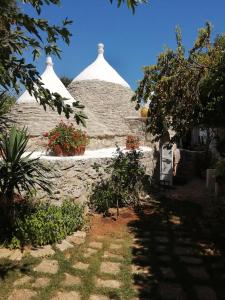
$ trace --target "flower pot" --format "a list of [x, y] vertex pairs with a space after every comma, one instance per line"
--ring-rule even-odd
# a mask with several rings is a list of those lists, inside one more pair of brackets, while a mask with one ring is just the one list
[[63, 151], [60, 145], [55, 145], [53, 149], [53, 152], [55, 156], [63, 156]]
[[129, 143], [126, 143], [126, 149], [128, 150], [132, 150], [139, 149], [139, 144], [137, 143], [131, 143], [133, 144]]
[[76, 155], [84, 155], [85, 151], [85, 146], [80, 146], [74, 149], [75, 151], [74, 150], [75, 154]]

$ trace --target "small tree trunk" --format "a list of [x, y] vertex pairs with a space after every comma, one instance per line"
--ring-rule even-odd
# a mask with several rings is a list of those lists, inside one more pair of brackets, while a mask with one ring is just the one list
[[3, 200], [4, 198], [4, 206], [3, 204], [4, 210], [4, 214], [6, 222], [7, 222], [6, 225], [8, 225], [10, 228], [11, 229], [14, 227], [15, 223], [15, 209], [14, 196], [13, 191], [9, 191], [4, 195]]
[[116, 202], [117, 204], [117, 220], [119, 216], [119, 204], [118, 197]]

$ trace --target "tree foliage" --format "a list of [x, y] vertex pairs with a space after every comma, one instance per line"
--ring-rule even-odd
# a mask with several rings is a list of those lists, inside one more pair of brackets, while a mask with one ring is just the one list
[[[30, 93], [34, 95], [38, 102], [46, 109], [46, 106], [50, 106], [53, 109], [57, 109], [59, 114], [64, 113], [67, 118], [73, 113], [78, 123], [84, 123], [85, 116], [81, 110], [83, 107], [78, 101], [74, 102], [72, 107], [64, 103], [63, 99], [58, 93], [52, 93], [47, 89], [44, 88], [39, 75], [33, 63], [27, 63], [24, 58], [24, 52], [28, 50], [32, 52], [33, 57], [33, 61], [36, 61], [42, 51], [47, 55], [50, 54], [60, 56], [60, 50], [57, 45], [61, 38], [68, 45], [71, 36], [68, 27], [72, 22], [67, 19], [63, 20], [61, 25], [50, 24], [48, 20], [41, 18], [42, 9], [47, 5], [59, 5], [61, 0], [25, 0], [21, 1], [9, 0], [0, 0], [0, 42], [1, 46], [0, 51], [0, 92], [15, 90], [18, 94], [22, 84]], [[25, 8], [30, 6], [34, 10], [35, 18], [23, 12]]]
[[68, 86], [72, 81], [73, 79], [66, 76], [61, 76], [63, 77], [60, 77], [61, 82], [63, 83], [65, 87], [69, 87]]
[[218, 126], [225, 125], [224, 111], [225, 107], [225, 35], [222, 34], [216, 38], [214, 42], [211, 42], [211, 25], [207, 22], [205, 27], [200, 29], [196, 40], [193, 47], [186, 53], [185, 49], [183, 45], [181, 32], [179, 28], [176, 29], [176, 34], [177, 48], [174, 50], [167, 48], [159, 55], [156, 64], [144, 68], [144, 76], [139, 85], [132, 100], [137, 102], [136, 108], [139, 109], [143, 101], [146, 102], [150, 99], [149, 129], [157, 139], [159, 138], [170, 129], [175, 131], [177, 136], [182, 137], [195, 126], [201, 126], [207, 128], [210, 126]]
[[[147, 0], [117, 0], [117, 4], [119, 8], [120, 7], [122, 3], [123, 4], [125, 1], [129, 9], [133, 9], [132, 10], [134, 14], [136, 8], [139, 4], [146, 3], [149, 1]], [[115, 2], [113, 1], [115, 0], [110, 0], [111, 3]]]

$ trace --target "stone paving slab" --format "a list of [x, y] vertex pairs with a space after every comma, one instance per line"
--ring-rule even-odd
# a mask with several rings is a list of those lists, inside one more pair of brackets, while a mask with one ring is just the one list
[[8, 250], [10, 249], [4, 248], [0, 248], [0, 259], [4, 258], [8, 258], [12, 252], [13, 251]]
[[115, 254], [108, 251], [105, 251], [103, 255], [103, 258], [115, 258], [121, 260], [124, 258], [120, 255]]
[[96, 249], [102, 249], [103, 244], [101, 243], [103, 242], [96, 242], [94, 241], [89, 243], [89, 247]]
[[198, 265], [203, 264], [203, 260], [199, 258], [186, 256], [180, 256], [179, 258], [181, 262], [185, 262], [183, 263]]
[[159, 245], [155, 247], [156, 252], [161, 253], [168, 253], [168, 247], [164, 245]]
[[34, 271], [39, 272], [52, 274], [56, 274], [58, 271], [59, 266], [58, 265], [58, 261], [54, 260], [44, 259], [38, 266], [34, 268]]
[[33, 288], [42, 288], [47, 286], [48, 284], [49, 286], [50, 280], [50, 279], [46, 277], [39, 277], [41, 278], [37, 278], [36, 280], [32, 285]]
[[54, 255], [55, 253], [55, 252], [50, 245], [45, 245], [47, 246], [40, 247], [30, 250], [30, 252], [29, 252], [32, 257], [38, 258]]
[[210, 278], [208, 273], [207, 273], [205, 268], [203, 267], [198, 266], [194, 267], [187, 267], [187, 269], [189, 273], [193, 278], [203, 280], [208, 280]]
[[23, 277], [16, 280], [13, 284], [13, 286], [19, 286], [29, 283], [31, 280], [32, 282], [32, 277], [26, 275], [24, 276]]
[[70, 236], [66, 238], [66, 241], [70, 243], [72, 243], [76, 245], [80, 245], [85, 243], [85, 239], [81, 237], [74, 236]]
[[81, 298], [78, 292], [74, 291], [66, 292], [65, 290], [64, 292], [60, 291], [50, 300], [81, 300]]
[[70, 274], [66, 273], [64, 273], [65, 278], [62, 283], [64, 287], [65, 286], [70, 286], [77, 285], [81, 284], [81, 280], [78, 276], [74, 276]]
[[[183, 290], [181, 285], [173, 283], [160, 283], [158, 289], [159, 293], [161, 297], [161, 299], [166, 300], [173, 300], [177, 299], [182, 300], [188, 300]], [[201, 300], [203, 300], [202, 298]]]
[[175, 225], [180, 225], [181, 223], [181, 218], [178, 216], [177, 216], [173, 215], [175, 216], [171, 216], [169, 219], [170, 222]]
[[66, 250], [74, 247], [72, 244], [65, 240], [64, 240], [60, 243], [56, 244], [56, 248], [61, 251], [63, 252], [66, 251]]
[[37, 294], [37, 292], [32, 290], [26, 289], [14, 289], [12, 293], [8, 298], [8, 300], [29, 300], [36, 296]]
[[87, 258], [88, 258], [92, 255], [97, 253], [97, 249], [87, 248], [86, 251], [86, 253], [84, 253], [84, 257]]
[[175, 279], [176, 277], [176, 276], [172, 268], [166, 267], [161, 267], [160, 270], [162, 275], [164, 279]]
[[218, 299], [215, 292], [211, 287], [205, 286], [196, 286], [195, 289], [199, 300], [203, 299], [206, 300], [216, 300]]
[[168, 243], [169, 242], [169, 238], [165, 236], [156, 236], [155, 239], [157, 242], [162, 243]]
[[103, 295], [91, 295], [89, 299], [90, 300], [113, 300], [113, 299]]
[[85, 231], [78, 231], [72, 234], [74, 235], [72, 236], [81, 238], [85, 239], [87, 234], [86, 233]]
[[109, 249], [112, 250], [118, 250], [122, 248], [122, 245], [112, 243], [112, 245], [111, 243]]
[[106, 280], [99, 278], [97, 278], [96, 281], [96, 287], [102, 288], [106, 288], [119, 289], [121, 286], [121, 282], [116, 280]]
[[77, 262], [77, 263], [73, 265], [73, 268], [81, 270], [87, 270], [89, 268], [89, 264], [81, 262]]
[[120, 263], [110, 262], [102, 262], [100, 266], [100, 272], [110, 274], [118, 274], [120, 271], [121, 264]]
[[194, 251], [195, 252], [193, 248], [189, 247], [175, 247], [174, 250], [174, 254], [179, 255], [177, 256], [190, 255], [194, 255]]
[[165, 262], [170, 262], [172, 260], [171, 256], [164, 254], [166, 255], [161, 255], [157, 257], [160, 261]]
[[9, 260], [14, 261], [21, 261], [23, 256], [23, 252], [22, 254], [21, 250], [17, 249], [13, 251], [12, 252], [10, 256], [9, 255]]

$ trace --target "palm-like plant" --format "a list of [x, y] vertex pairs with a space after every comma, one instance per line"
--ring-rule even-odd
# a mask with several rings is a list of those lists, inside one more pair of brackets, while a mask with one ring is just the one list
[[0, 190], [6, 219], [9, 221], [9, 225], [13, 226], [15, 219], [15, 206], [14, 195], [16, 191], [20, 194], [24, 191], [30, 193], [34, 191], [38, 187], [39, 187], [49, 194], [51, 191], [51, 184], [49, 178], [50, 170], [40, 162], [39, 158], [31, 158], [32, 153], [25, 154], [29, 138], [26, 128], [21, 130], [13, 127], [8, 134], [4, 134], [1, 138], [0, 145], [0, 152], [2, 156], [0, 160]]

